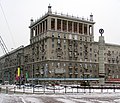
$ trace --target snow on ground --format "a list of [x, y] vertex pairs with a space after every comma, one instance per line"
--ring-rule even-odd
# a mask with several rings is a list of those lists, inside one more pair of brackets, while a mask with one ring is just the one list
[[[46, 94], [45, 94], [42, 92], [42, 95], [41, 93], [37, 94], [37, 93], [34, 94], [32, 93], [33, 89], [31, 88], [26, 88], [25, 91], [27, 93], [22, 93], [23, 91], [23, 89], [16, 88], [16, 93], [13, 92], [14, 89], [13, 88], [14, 86], [1, 86], [2, 89], [6, 89], [6, 87], [8, 87], [9, 91], [13, 91], [7, 94], [6, 93], [5, 91], [1, 93], [0, 94], [0, 103], [120, 103], [120, 92], [119, 90], [115, 90], [117, 92], [114, 92], [114, 90], [108, 90], [104, 89], [102, 93], [101, 90], [92, 90], [91, 89], [92, 93], [89, 93], [88, 90], [81, 89], [77, 91], [79, 92], [78, 94], [76, 89], [67, 88], [66, 92], [67, 91], [68, 93], [67, 94], [63, 93], [64, 89], [56, 90], [54, 94], [54, 90], [50, 90], [45, 88]], [[42, 91], [44, 90], [44, 88], [36, 88], [36, 91]], [[22, 92], [18, 94], [17, 92]]]
[[81, 93], [83, 94], [77, 93], [79, 94], [71, 94], [67, 95], [69, 94], [59, 95], [55, 94], [49, 95], [44, 94], [42, 95], [28, 94], [30, 95], [24, 94], [23, 95], [17, 94], [19, 95], [15, 94], [0, 94], [0, 103], [120, 103], [120, 94], [118, 93], [110, 93], [112, 94], [104, 93], [106, 94], [98, 93], [93, 93], [91, 94], [87, 93], [85, 94]]

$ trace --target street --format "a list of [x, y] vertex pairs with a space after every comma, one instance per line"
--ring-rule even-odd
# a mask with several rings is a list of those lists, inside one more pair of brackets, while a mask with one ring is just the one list
[[61, 95], [63, 94], [58, 95], [60, 94], [44, 95], [46, 94], [41, 95], [29, 94], [24, 94], [22, 95], [18, 94], [20, 95], [15, 94], [9, 95], [11, 94], [0, 94], [0, 103], [120, 103], [120, 94], [118, 93], [99, 93], [101, 94], [97, 93], [93, 93], [89, 94], [90, 93], [84, 93], [86, 94], [80, 93], [82, 94], [70, 94], [72, 95], [68, 94], [70, 95], [65, 94]]

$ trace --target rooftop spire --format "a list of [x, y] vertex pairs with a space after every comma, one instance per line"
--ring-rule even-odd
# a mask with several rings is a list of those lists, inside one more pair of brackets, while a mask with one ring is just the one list
[[30, 23], [31, 24], [33, 24], [33, 18], [31, 18]]
[[52, 13], [52, 8], [51, 10], [52, 5], [51, 7], [49, 3], [48, 9], [48, 13]]
[[91, 12], [90, 17], [90, 21], [93, 21], [93, 14]]

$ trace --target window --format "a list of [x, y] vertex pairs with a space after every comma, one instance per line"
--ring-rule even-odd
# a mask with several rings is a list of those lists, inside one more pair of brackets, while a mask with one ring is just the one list
[[72, 21], [68, 21], [68, 32], [72, 32]]
[[57, 19], [57, 30], [61, 30], [61, 20], [59, 19]]
[[80, 23], [79, 24], [79, 33], [82, 34], [82, 25], [84, 24]]
[[82, 41], [82, 37], [80, 37], [80, 41]]
[[84, 24], [84, 34], [87, 34], [87, 24]]
[[67, 21], [65, 20], [63, 20], [63, 26], [62, 24], [63, 28], [63, 31], [67, 31]]
[[79, 75], [75, 74], [75, 78], [79, 77], [77, 76]]
[[92, 42], [92, 38], [90, 36], [90, 42]]
[[58, 39], [58, 43], [60, 43], [60, 39]]
[[64, 38], [66, 38], [66, 34], [64, 34]]
[[54, 37], [54, 33], [52, 33], [52, 37]]
[[80, 51], [82, 51], [82, 47], [80, 47]]
[[87, 37], [85, 37], [85, 41], [87, 41]]
[[80, 51], [80, 56], [82, 56], [82, 53]]
[[66, 49], [66, 45], [64, 45], [64, 49]]
[[72, 63], [69, 63], [69, 66], [72, 66]]
[[76, 34], [77, 30], [77, 22], [74, 22], [74, 31]]
[[80, 72], [82, 72], [82, 69], [80, 69]]
[[92, 71], [93, 70], [90, 70], [90, 74]]
[[92, 48], [90, 48], [90, 52], [92, 52]]
[[52, 42], [54, 42], [54, 38], [52, 38]]
[[90, 57], [92, 57], [92, 53], [90, 53]]
[[92, 25], [89, 25], [89, 35], [93, 34], [92, 33]]
[[72, 68], [69, 68], [69, 73], [72, 73]]
[[87, 68], [87, 64], [85, 64], [85, 68]]
[[54, 48], [54, 44], [52, 44], [52, 48]]
[[53, 18], [51, 18], [51, 29], [54, 30], [55, 30], [55, 19]]
[[82, 67], [82, 64], [80, 64], [80, 67]]
[[70, 33], [69, 38], [70, 39], [72, 39], [72, 35]]
[[60, 34], [58, 34], [58, 38], [60, 38]]
[[72, 52], [69, 52], [69, 55], [72, 55]]
[[78, 72], [78, 68], [75, 68], [75, 72], [77, 73]]
[[72, 74], [71, 75], [70, 73], [69, 78], [72, 78]]
[[97, 56], [95, 53], [95, 58]]
[[77, 35], [75, 35], [75, 40], [77, 40]]
[[57, 67], [60, 67], [60, 63], [57, 63]]

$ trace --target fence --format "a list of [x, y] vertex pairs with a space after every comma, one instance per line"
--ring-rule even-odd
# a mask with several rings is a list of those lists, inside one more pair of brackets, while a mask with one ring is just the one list
[[116, 92], [120, 92], [120, 86], [45, 86], [33, 87], [29, 87], [21, 86], [23, 87], [19, 86], [20, 87], [15, 86], [11, 87], [7, 86], [5, 87], [1, 87], [0, 90], [1, 93], [11, 94], [12, 92], [12, 94], [15, 93], [22, 93], [37, 94], [48, 94], [50, 93], [55, 94], [57, 93], [62, 94], [77, 93], [92, 93], [96, 92], [99, 93], [103, 93], [107, 92], [105, 93]]

